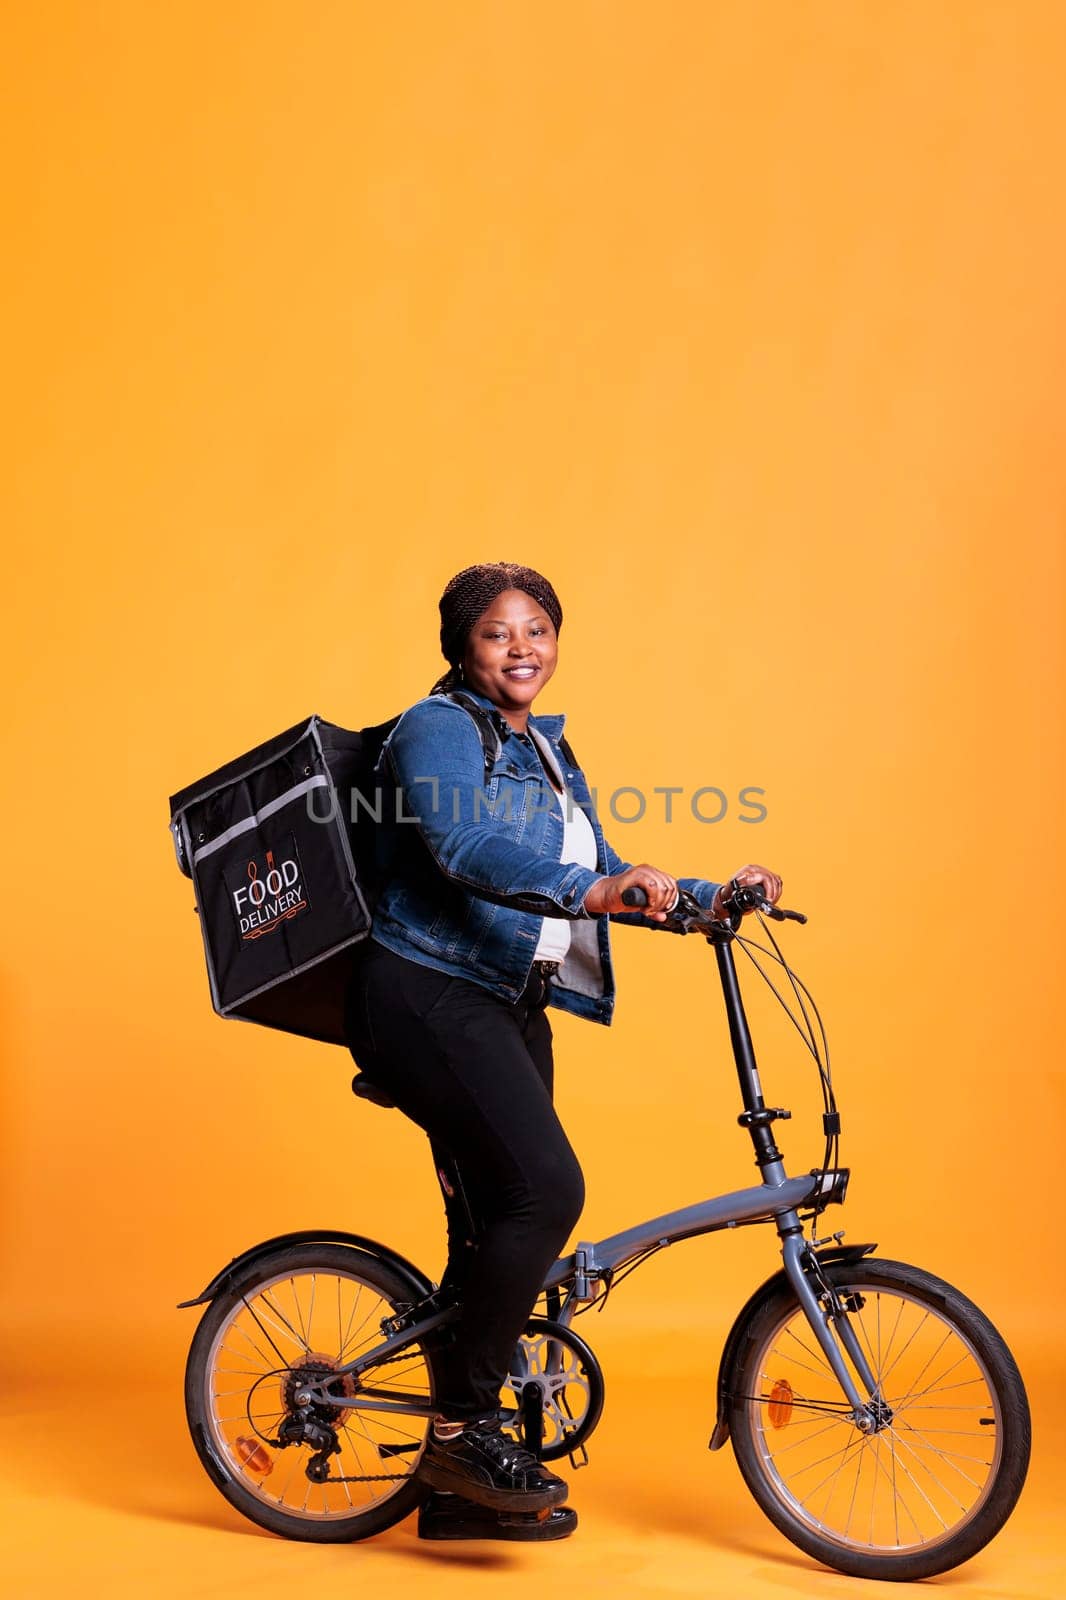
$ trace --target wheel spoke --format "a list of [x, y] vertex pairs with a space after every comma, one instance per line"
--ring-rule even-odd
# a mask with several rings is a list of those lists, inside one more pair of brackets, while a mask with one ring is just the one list
[[[344, 1361], [351, 1334], [352, 1324], [361, 1300], [363, 1286], [359, 1284], [353, 1302], [344, 1336], [339, 1343], [338, 1350], [339, 1360]], [[368, 1317], [364, 1316], [359, 1326], [362, 1327]]]
[[[238, 1395], [250, 1396], [251, 1390], [247, 1385], [239, 1389], [214, 1391], [214, 1398], [217, 1400], [228, 1398]], [[227, 1369], [225, 1376], [228, 1377], [232, 1375]]]
[[804, 1448], [814, 1439], [830, 1431], [834, 1427], [841, 1425], [847, 1419], [837, 1418], [821, 1429], [819, 1433], [809, 1434], [778, 1451], [772, 1452], [767, 1452], [769, 1459], [775, 1462], [788, 1453], [799, 1448]]
[[[968, 1508], [953, 1495], [905, 1440], [889, 1428], [888, 1433], [914, 1457], [915, 1465], [921, 1466], [948, 1498], [953, 1500], [958, 1510], [965, 1512]], [[945, 1529], [948, 1527], [920, 1485], [901, 1458], [900, 1467]]]
[[[866, 1348], [875, 1382], [875, 1388], [880, 1389], [879, 1362], [878, 1357], [875, 1352], [861, 1311], [847, 1313], [853, 1325], [857, 1327], [859, 1335]], [[878, 1296], [878, 1312], [880, 1307], [880, 1300]]]
[[307, 1331], [304, 1325], [298, 1292], [296, 1288], [294, 1277], [290, 1274], [289, 1284], [292, 1291], [294, 1304], [294, 1311], [301, 1328], [301, 1342], [305, 1350], [310, 1350], [310, 1342]]
[[[880, 1435], [867, 1437], [866, 1442], [869, 1448], [869, 1454], [875, 1469], [874, 1479], [875, 1487], [878, 1480], [878, 1473], [892, 1481], [887, 1469], [881, 1459], [879, 1445]], [[926, 1542], [920, 1526], [915, 1517], [905, 1497], [898, 1495], [894, 1502], [893, 1510], [900, 1504], [911, 1522], [919, 1543]], [[870, 1546], [874, 1545], [871, 1530]]]
[[893, 1499], [893, 1512], [895, 1535], [895, 1542], [898, 1549], [900, 1544], [899, 1525], [899, 1492], [897, 1487], [896, 1468], [896, 1458], [894, 1440], [890, 1438], [890, 1452], [892, 1464], [891, 1476]]
[[[982, 1378], [976, 1377], [971, 1379], [961, 1380], [953, 1384], [932, 1385], [924, 1389], [911, 1391], [904, 1395], [893, 1399], [892, 1404], [894, 1409], [910, 1406], [916, 1400], [924, 1398], [929, 1394], [950, 1392], [959, 1388], [969, 1387], [985, 1382]], [[968, 1358], [964, 1354], [953, 1365], [944, 1376]]]
[[[843, 1448], [843, 1452], [834, 1449], [819, 1457], [815, 1461], [807, 1463], [796, 1470], [796, 1476], [801, 1476], [822, 1466], [827, 1462], [835, 1459], [842, 1453], [846, 1456], [849, 1451], [860, 1445], [865, 1436], [855, 1432], [850, 1440]], [[813, 1488], [805, 1492], [808, 1499], [813, 1497], [826, 1479], [822, 1478]]]
[[957, 1496], [936, 1474], [928, 1462], [918, 1454], [918, 1449], [926, 1449], [945, 1462], [949, 1469], [955, 1472], [979, 1493], [982, 1487], [967, 1473], [960, 1468], [953, 1465], [947, 1454], [925, 1441], [910, 1441], [891, 1427], [887, 1432], [905, 1449], [912, 1455], [916, 1466], [920, 1466], [945, 1494], [954, 1501], [960, 1511], [965, 1511], [969, 1508]]
[[[798, 1429], [825, 1422], [827, 1418], [837, 1421], [849, 1422], [851, 1415], [850, 1411], [835, 1407], [835, 1402], [812, 1402], [801, 1396], [793, 1395], [792, 1404], [800, 1406], [810, 1414], [790, 1419], [787, 1430], [791, 1433]], [[764, 1395], [756, 1398], [755, 1403], [765, 1403], [769, 1397]]]
[[[248, 1333], [241, 1323], [235, 1320], [230, 1326], [233, 1332], [240, 1335], [262, 1360], [264, 1373], [276, 1370], [273, 1362], [263, 1351], [258, 1344]], [[287, 1365], [282, 1357], [282, 1365]], [[246, 1354], [241, 1359], [247, 1359]]]
[[[234, 1376], [246, 1376], [258, 1380], [274, 1369], [268, 1367], [265, 1372], [262, 1368], [255, 1371], [229, 1367], [218, 1369], [224, 1372], [227, 1377]], [[247, 1359], [246, 1353], [238, 1353], [231, 1350], [228, 1345], [222, 1344], [221, 1349], [226, 1350], [237, 1359]]]
[[[349, 1329], [339, 1354], [342, 1362], [353, 1359], [354, 1355], [351, 1341], [356, 1338], [376, 1309], [373, 1301], [361, 1319], [357, 1327], [351, 1332], [351, 1318], [349, 1324]], [[380, 1335], [375, 1332], [362, 1342], [365, 1343]], [[355, 1313], [356, 1307], [353, 1307], [353, 1318]]]
[[264, 1316], [279, 1333], [283, 1338], [286, 1332], [301, 1348], [305, 1354], [309, 1352], [310, 1346], [305, 1337], [292, 1324], [268, 1296], [264, 1293], [258, 1297], [260, 1308], [267, 1308], [272, 1315], [267, 1317], [267, 1310], [262, 1311]]
[[[397, 1371], [389, 1373], [387, 1379], [388, 1385], [391, 1389], [395, 1384], [397, 1379], [413, 1369], [424, 1363], [424, 1358], [418, 1357], [409, 1361]], [[402, 1358], [401, 1353], [380, 1362], [376, 1362], [364, 1369], [361, 1378], [366, 1378], [372, 1374], [376, 1377], [384, 1372], [391, 1362]]]
[[[878, 1370], [878, 1378], [879, 1386], [883, 1391], [883, 1384], [885, 1369], [889, 1359], [906, 1303], [904, 1299], [900, 1298], [894, 1323], [884, 1353], [883, 1360]], [[879, 1310], [882, 1295], [879, 1291], [877, 1295]]]
[[918, 1324], [897, 1355], [895, 1360], [882, 1376], [882, 1390], [890, 1373], [894, 1370], [925, 1324], [931, 1314], [926, 1310]]
[[[949, 1326], [936, 1348], [925, 1361], [920, 1371], [911, 1381], [914, 1387], [920, 1384], [926, 1372], [947, 1341], [953, 1335], [953, 1331]], [[949, 1373], [965, 1359], [965, 1354], [959, 1356], [952, 1366], [947, 1369]], [[926, 1391], [917, 1391], [921, 1394]]]
[[786, 1331], [792, 1339], [814, 1359], [820, 1363], [823, 1375], [834, 1376], [832, 1369], [821, 1352], [813, 1349], [803, 1340], [799, 1338], [790, 1326]]
[[850, 1529], [863, 1468], [866, 1458], [866, 1453], [864, 1449], [859, 1454], [859, 1461], [848, 1509], [848, 1513], [843, 1532], [845, 1540], [847, 1539]]
[[[260, 1332], [278, 1357], [283, 1366], [289, 1365], [287, 1359], [272, 1338], [260, 1319], [251, 1303], [245, 1298], [245, 1306]], [[240, 1324], [233, 1325], [243, 1331]]]
[[[862, 1445], [864, 1441], [864, 1435], [857, 1435], [845, 1445], [842, 1452], [833, 1451], [822, 1457], [817, 1461], [799, 1469], [801, 1474], [823, 1464], [830, 1459], [835, 1459], [839, 1453], [845, 1459]], [[832, 1469], [810, 1489], [806, 1491], [799, 1504], [806, 1506], [808, 1502], [814, 1498], [821, 1488], [835, 1474]], [[839, 1467], [835, 1470], [839, 1472]]]
[[824, 1380], [828, 1376], [836, 1382], [835, 1376], [828, 1367], [828, 1364], [824, 1364], [821, 1370], [814, 1368], [803, 1362], [791, 1354], [782, 1354], [780, 1359], [797, 1368], [812, 1375], [820, 1380]]
[[288, 1452], [290, 1458], [289, 1463], [289, 1468], [277, 1497], [278, 1504], [283, 1505], [291, 1482], [299, 1463], [299, 1452], [294, 1449]]
[[[992, 1464], [985, 1458], [955, 1451], [945, 1450], [921, 1438], [916, 1433], [914, 1438], [911, 1442], [914, 1448], [930, 1450], [945, 1460], [964, 1460], [988, 1467]], [[913, 1432], [909, 1424], [905, 1424], [909, 1432]], [[939, 1438], [941, 1430], [936, 1430]], [[974, 1484], [975, 1489], [981, 1485]], [[895, 1431], [894, 1426], [889, 1432]]]
[[379, 1412], [361, 1412], [357, 1402], [352, 1406], [352, 1415], [361, 1422], [372, 1420], [376, 1426], [381, 1426], [407, 1440], [417, 1439], [419, 1435], [399, 1426], [386, 1414]]

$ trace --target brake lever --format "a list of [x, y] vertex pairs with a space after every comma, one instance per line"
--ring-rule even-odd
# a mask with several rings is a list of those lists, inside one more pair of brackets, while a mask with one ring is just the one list
[[692, 932], [706, 932], [707, 925], [718, 920], [710, 918], [707, 911], [693, 894], [679, 888], [677, 904], [671, 912], [667, 913], [667, 922], [677, 927], [685, 934]]
[[[757, 910], [762, 917], [773, 917], [774, 922], [808, 922], [802, 910], [790, 910], [785, 906], [772, 906], [767, 899], [755, 899], [748, 910]], [[738, 917], [744, 913], [733, 909], [733, 917]], [[752, 893], [751, 887], [744, 885], [748, 893]]]
[[[706, 910], [694, 895], [678, 886], [678, 900], [673, 909], [665, 914], [665, 919], [661, 926], [669, 925], [686, 934], [695, 931], [705, 931], [710, 921]], [[643, 910], [647, 904], [646, 892], [638, 885], [631, 885], [622, 892], [622, 900], [626, 906], [636, 910]]]
[[807, 916], [800, 912], [786, 908], [779, 908], [767, 902], [755, 908], [762, 914], [777, 920], [793, 920], [805, 925], [808, 920]]

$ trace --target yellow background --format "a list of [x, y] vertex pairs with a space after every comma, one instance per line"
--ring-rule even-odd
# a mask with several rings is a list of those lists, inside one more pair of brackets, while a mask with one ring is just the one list
[[[536, 709], [568, 712], [567, 732], [601, 800], [620, 784], [765, 788], [765, 823], [663, 821], [661, 799], [638, 826], [603, 820], [624, 856], [710, 877], [765, 861], [811, 923], [784, 936], [829, 1025], [853, 1188], [838, 1227], [952, 1279], [990, 1313], [1018, 1354], [1037, 1412], [1033, 1479], [1012, 1524], [950, 1587], [973, 1595], [1062, 1593], [1053, 1526], [1063, 1252], [1054, 1207], [1061, 1190], [1062, 426], [1066, 9], [1055, 3], [359, 3], [102, 4], [22, 6], [6, 19], [1, 131], [8, 160], [3, 501], [6, 532], [3, 855], [4, 1484], [6, 1593], [36, 1597], [81, 1581], [110, 1592], [350, 1594], [353, 1582], [479, 1596], [511, 1579], [597, 1593], [832, 1594], [840, 1586], [779, 1539], [746, 1496], [732, 1460], [706, 1455], [718, 1351], [739, 1302], [775, 1265], [772, 1237], [757, 1231], [693, 1242], [651, 1262], [589, 1330], [608, 1371], [608, 1413], [573, 1492], [585, 1525], [565, 1547], [461, 1557], [415, 1545], [408, 1526], [367, 1547], [327, 1551], [260, 1537], [218, 1498], [193, 1457], [180, 1412], [181, 1367], [196, 1315], [173, 1310], [237, 1250], [278, 1230], [328, 1224], [384, 1237], [435, 1273], [442, 1261], [439, 1198], [418, 1130], [349, 1096], [347, 1054], [213, 1016], [189, 883], [177, 874], [167, 829], [169, 793], [312, 711], [354, 727], [384, 718], [423, 693], [438, 672], [436, 599], [450, 573], [476, 559], [518, 559], [546, 572], [565, 605], [559, 671]], [[752, 1179], [709, 952], [702, 943], [614, 930], [619, 1006], [610, 1030], [556, 1015], [559, 1105], [588, 1177], [585, 1238]], [[794, 1109], [784, 1148], [798, 1170], [817, 1158], [815, 1081], [783, 1026], [753, 998], [768, 1096]]]

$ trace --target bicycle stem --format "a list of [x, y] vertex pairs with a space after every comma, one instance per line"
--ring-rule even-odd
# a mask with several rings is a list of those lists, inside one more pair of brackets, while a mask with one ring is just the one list
[[769, 1110], [765, 1104], [749, 1027], [741, 996], [732, 947], [733, 930], [726, 924], [706, 935], [715, 951], [744, 1111], [740, 1121], [752, 1138], [756, 1159], [765, 1183], [777, 1185], [785, 1180], [782, 1157], [771, 1132], [772, 1123], [782, 1113]]

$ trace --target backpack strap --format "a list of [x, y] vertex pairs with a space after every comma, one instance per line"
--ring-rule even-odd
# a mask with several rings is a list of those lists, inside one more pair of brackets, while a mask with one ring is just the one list
[[[449, 698], [463, 706], [475, 720], [481, 736], [485, 761], [485, 772], [489, 774], [502, 748], [502, 742], [497, 725], [496, 716], [478, 702], [470, 698], [460, 690], [455, 689], [443, 692]], [[560, 735], [557, 742], [566, 761], [574, 768], [580, 767], [565, 735]]]
[[502, 740], [498, 731], [494, 714], [458, 689], [441, 692], [466, 710], [475, 722], [481, 739], [486, 777], [490, 774], [502, 749]]
[[[502, 749], [502, 740], [497, 722], [498, 716], [459, 689], [438, 691], [445, 697], [462, 706], [473, 719], [478, 729], [482, 744], [486, 778], [490, 774]], [[578, 763], [571, 747], [565, 736], [559, 735], [558, 744], [567, 762], [577, 769]]]

